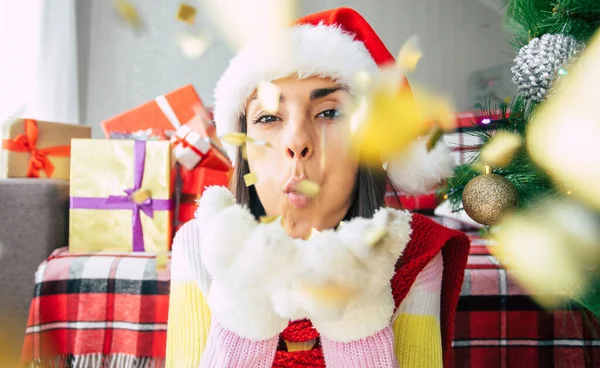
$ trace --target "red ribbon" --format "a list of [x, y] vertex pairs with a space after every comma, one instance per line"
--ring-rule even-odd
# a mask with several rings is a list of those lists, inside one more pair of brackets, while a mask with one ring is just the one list
[[36, 146], [39, 130], [35, 120], [31, 119], [25, 119], [24, 124], [25, 134], [21, 134], [11, 140], [9, 139], [2, 140], [2, 148], [10, 151], [21, 152], [29, 152], [30, 154], [27, 171], [27, 177], [39, 177], [39, 171], [43, 170], [50, 179], [54, 171], [54, 166], [47, 156], [57, 156], [66, 157], [70, 156], [70, 146], [58, 146], [39, 149]]
[[176, 136], [174, 141], [173, 142], [173, 146], [177, 146], [178, 144], [182, 144], [184, 148], [189, 148], [195, 153], [200, 156], [202, 160], [207, 154], [208, 153], [204, 153], [198, 149], [186, 140], [187, 136], [192, 133], [194, 132], [190, 131], [189, 131], [182, 137]]

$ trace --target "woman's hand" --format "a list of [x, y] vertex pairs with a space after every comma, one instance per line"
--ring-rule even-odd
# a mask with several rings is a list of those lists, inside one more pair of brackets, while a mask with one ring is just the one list
[[389, 325], [394, 309], [394, 303], [391, 291], [390, 282], [395, 270], [395, 264], [409, 240], [410, 232], [410, 216], [406, 212], [389, 209], [384, 209], [376, 213], [373, 219], [356, 219], [344, 224], [336, 231], [326, 231], [315, 234], [309, 241], [299, 241], [300, 277], [288, 289], [275, 296], [275, 306], [278, 313], [291, 318], [305, 317], [310, 319], [317, 330], [324, 336], [332, 340], [346, 342], [360, 339], [374, 334]]
[[207, 300], [213, 317], [217, 321], [225, 328], [243, 337], [253, 340], [264, 340], [277, 335], [288, 325], [289, 319], [276, 314], [270, 297], [277, 288], [287, 287], [296, 276], [293, 266], [296, 255], [296, 247], [278, 222], [267, 224], [258, 224], [248, 210], [236, 204], [230, 192], [224, 188], [212, 187], [206, 189], [200, 202], [196, 217], [203, 224], [202, 257], [206, 268], [213, 279]]

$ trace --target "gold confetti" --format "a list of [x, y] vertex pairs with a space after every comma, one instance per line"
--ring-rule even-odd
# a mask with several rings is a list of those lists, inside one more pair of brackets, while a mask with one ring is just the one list
[[338, 303], [343, 302], [351, 298], [355, 293], [355, 291], [347, 287], [337, 284], [330, 283], [322, 285], [313, 285], [301, 284], [299, 287], [300, 292], [307, 295], [312, 298], [319, 300], [323, 303], [330, 304], [334, 304]]
[[163, 271], [167, 270], [167, 266], [169, 261], [168, 252], [158, 252], [156, 256], [156, 270], [159, 271]]
[[383, 227], [379, 226], [381, 227], [378, 227], [374, 228], [367, 232], [366, 237], [367, 243], [368, 241], [369, 246], [374, 247], [387, 235], [387, 230]]
[[248, 143], [256, 146], [269, 148], [273, 148], [273, 147], [269, 142], [262, 140], [258, 140], [252, 137], [248, 136], [246, 136], [246, 143]]
[[263, 216], [259, 217], [259, 219], [260, 223], [267, 224], [271, 223], [278, 219], [281, 216], [275, 215], [271, 216]]
[[371, 75], [366, 71], [365, 70], [358, 72], [354, 77], [355, 90], [356, 90], [360, 93], [364, 93], [368, 88], [371, 82]]
[[190, 5], [183, 3], [182, 2], [179, 6], [177, 13], [177, 20], [190, 24], [194, 24], [197, 12], [196, 8]]
[[[450, 100], [430, 94], [428, 94], [426, 102], [423, 107], [429, 114], [425, 115], [434, 121], [443, 132], [453, 132], [457, 126], [457, 122], [454, 107]], [[420, 96], [421, 100], [421, 103], [423, 103], [424, 96]]]
[[423, 55], [418, 37], [416, 36], [411, 36], [403, 45], [400, 50], [397, 59], [397, 63], [402, 70], [409, 72], [415, 70], [419, 62]]
[[146, 189], [141, 189], [132, 193], [130, 197], [133, 202], [137, 204], [141, 204], [147, 200], [151, 198], [151, 194], [150, 190]]
[[258, 84], [257, 93], [257, 97], [261, 104], [264, 110], [269, 113], [275, 113], [278, 111], [279, 107], [281, 93], [279, 88], [274, 84], [270, 82], [262, 82]]
[[310, 232], [305, 238], [304, 236], [304, 240], [308, 240], [314, 236], [315, 234], [319, 234], [321, 232], [317, 230], [317, 229], [313, 227]]
[[484, 163], [496, 167], [502, 167], [508, 164], [522, 145], [522, 140], [519, 134], [501, 131], [494, 135], [490, 141], [482, 148], [480, 155], [480, 160]]
[[245, 175], [244, 174], [244, 179], [246, 187], [252, 186], [258, 182], [258, 178], [255, 173], [249, 173]]
[[327, 125], [322, 125], [321, 129], [320, 150], [321, 155], [320, 158], [320, 167], [321, 171], [325, 170], [326, 162], [326, 139]]
[[130, 1], [126, 0], [115, 0], [115, 8], [119, 16], [130, 26], [135, 29], [140, 29], [142, 24], [139, 14], [136, 9]]
[[[287, 29], [297, 17], [296, 1], [292, 0], [221, 0], [217, 1], [206, 1], [202, 2], [210, 19], [215, 19], [217, 27], [225, 40], [233, 49], [238, 50], [247, 44], [249, 40], [260, 39], [265, 50], [280, 50], [279, 55], [269, 54], [269, 58], [265, 58], [264, 62], [272, 62], [277, 66], [281, 57], [289, 57], [290, 53], [286, 52], [286, 44], [281, 36], [283, 30]], [[257, 21], [257, 19], [269, 19], [269, 21]]]
[[569, 74], [560, 78], [557, 83], [554, 95], [538, 108], [528, 124], [526, 144], [531, 157], [540, 166], [559, 184], [572, 190], [572, 196], [600, 211], [600, 196], [597, 191], [600, 180], [600, 118], [598, 112], [598, 86], [600, 82], [600, 33], [597, 33], [588, 44], [584, 52], [570, 69]]
[[178, 45], [185, 56], [191, 59], [195, 59], [200, 57], [204, 53], [208, 47], [210, 43], [208, 38], [204, 34], [195, 35], [187, 33], [182, 33], [177, 36], [176, 39]]
[[412, 93], [409, 88], [397, 88], [392, 92], [390, 86], [384, 84], [376, 89], [367, 100], [363, 101], [352, 117], [351, 124], [356, 131], [353, 137], [353, 147], [360, 155], [364, 162], [375, 165], [381, 165], [382, 157], [390, 157], [404, 151], [419, 137], [427, 133], [432, 127], [432, 123], [425, 120], [425, 116], [420, 105], [416, 103]]
[[594, 213], [574, 202], [568, 201], [547, 201], [532, 210], [511, 215], [503, 220], [494, 236], [497, 244], [489, 249], [509, 269], [511, 273], [524, 288], [530, 291], [530, 295], [543, 305], [550, 308], [562, 304], [567, 297], [573, 297], [586, 292], [586, 287], [595, 273], [588, 270], [598, 268], [600, 234]]
[[295, 188], [298, 193], [311, 197], [313, 197], [317, 196], [320, 191], [320, 186], [316, 183], [307, 179], [304, 179], [297, 184], [296, 188]]
[[221, 140], [226, 143], [235, 146], [241, 146], [245, 143], [247, 139], [245, 134], [240, 132], [233, 132], [225, 134], [221, 138]]
[[443, 135], [443, 131], [438, 127], [436, 127], [433, 132], [428, 139], [426, 144], [426, 148], [428, 152], [432, 150], [440, 139], [441, 139]]
[[242, 151], [241, 152], [242, 158], [247, 161], [248, 160], [248, 156], [247, 147], [246, 145], [243, 145], [241, 148]]

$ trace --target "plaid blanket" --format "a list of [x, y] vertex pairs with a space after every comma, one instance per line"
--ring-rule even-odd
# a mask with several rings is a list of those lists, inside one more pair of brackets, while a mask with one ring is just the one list
[[40, 265], [35, 275], [36, 282], [22, 354], [23, 363], [30, 366], [75, 367], [164, 367], [169, 291], [169, 270], [157, 271], [155, 254], [145, 253], [87, 253], [71, 254], [65, 247], [54, 251], [50, 257]]
[[[156, 271], [156, 255], [145, 253], [112, 254], [108, 253], [70, 254], [66, 248], [57, 249], [36, 271], [36, 284], [21, 358], [27, 366], [78, 367], [163, 367], [164, 363], [168, 309], [169, 275], [168, 270]], [[456, 367], [587, 367], [600, 366], [600, 324], [588, 314], [576, 308], [547, 312], [540, 309], [514, 282], [489, 253], [484, 240], [472, 235], [472, 246], [457, 312], [454, 347]]]
[[563, 308], [551, 311], [543, 311], [515, 282], [489, 253], [489, 248], [494, 245], [472, 234], [470, 255], [456, 314], [454, 346], [456, 367], [484, 367], [489, 368], [512, 367], [600, 367], [600, 322], [589, 313], [574, 306], [565, 305]]

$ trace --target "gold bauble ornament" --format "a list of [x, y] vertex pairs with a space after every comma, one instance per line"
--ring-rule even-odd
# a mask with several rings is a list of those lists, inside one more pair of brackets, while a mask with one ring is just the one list
[[518, 194], [516, 189], [510, 181], [502, 176], [490, 173], [487, 173], [476, 177], [469, 182], [464, 189], [462, 197], [464, 211], [475, 221], [484, 225], [494, 225], [498, 223], [505, 214], [516, 208], [518, 201]]

